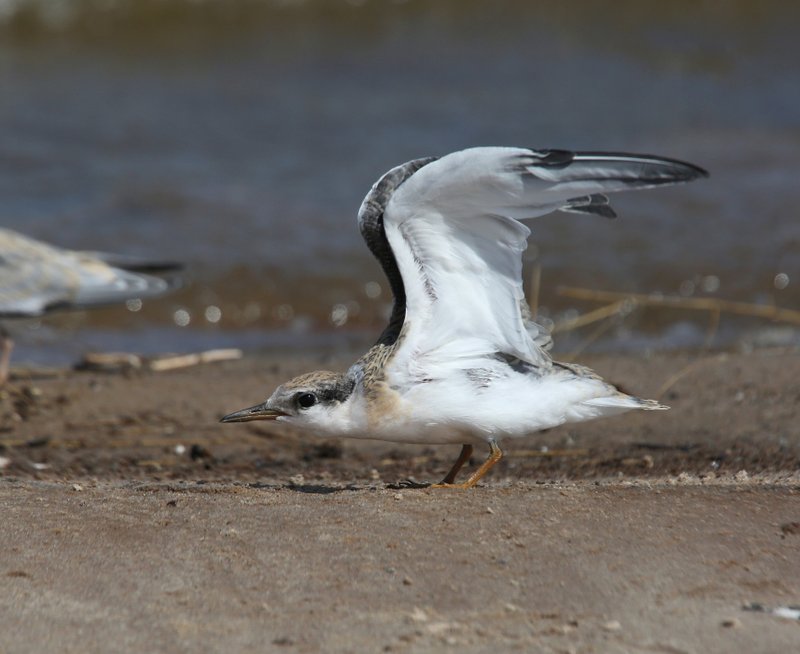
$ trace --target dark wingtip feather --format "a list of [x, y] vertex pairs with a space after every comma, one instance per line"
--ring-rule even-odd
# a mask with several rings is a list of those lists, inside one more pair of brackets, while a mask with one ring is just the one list
[[572, 151], [556, 149], [541, 149], [539, 150], [531, 149], [531, 152], [538, 157], [536, 164], [538, 166], [544, 166], [548, 168], [563, 168], [569, 165], [573, 162], [575, 155]]
[[674, 180], [679, 181], [690, 181], [700, 178], [706, 178], [710, 176], [709, 172], [696, 164], [664, 156], [645, 154], [633, 154], [603, 151], [584, 151], [575, 153], [575, 161], [599, 159], [608, 159], [637, 161], [643, 164], [658, 165], [668, 167]]
[[603, 194], [592, 194], [592, 195], [575, 198], [570, 199], [567, 203], [561, 210], [566, 212], [592, 214], [599, 215], [606, 218], [613, 219], [617, 217], [616, 213], [610, 205], [608, 197]]
[[129, 255], [101, 252], [87, 252], [83, 254], [99, 259], [110, 266], [131, 272], [150, 273], [155, 273], [159, 274], [182, 271], [185, 267], [185, 263], [167, 260], [151, 260]]

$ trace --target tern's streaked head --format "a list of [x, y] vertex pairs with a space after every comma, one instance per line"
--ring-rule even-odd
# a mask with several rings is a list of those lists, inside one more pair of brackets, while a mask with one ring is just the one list
[[338, 430], [344, 417], [345, 404], [352, 394], [354, 382], [344, 374], [325, 371], [319, 371], [301, 375], [279, 386], [265, 402], [224, 416], [220, 422], [244, 422], [258, 420], [274, 420], [290, 422], [293, 424], [329, 430]]

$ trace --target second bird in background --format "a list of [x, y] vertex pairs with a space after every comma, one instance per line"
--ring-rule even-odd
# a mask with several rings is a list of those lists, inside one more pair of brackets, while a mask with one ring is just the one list
[[[8, 229], [0, 229], [0, 320], [7, 322], [14, 319], [35, 318], [60, 310], [78, 310], [124, 302], [130, 299], [154, 297], [165, 293], [177, 286], [175, 282], [154, 275], [174, 271], [182, 266], [171, 262], [161, 262], [119, 254], [76, 251], [61, 248], [41, 242]], [[5, 325], [0, 324], [0, 385], [6, 382], [13, 342]]]

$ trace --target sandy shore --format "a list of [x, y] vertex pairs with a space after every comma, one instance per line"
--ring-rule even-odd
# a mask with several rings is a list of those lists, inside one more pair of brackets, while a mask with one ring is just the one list
[[[800, 432], [796, 419], [800, 390], [800, 352], [772, 349], [751, 354], [674, 355], [587, 358], [583, 361], [625, 388], [672, 404], [669, 413], [635, 414], [560, 428], [509, 444], [508, 455], [479, 488], [466, 492], [395, 488], [402, 479], [437, 480], [446, 470], [459, 448], [327, 440], [265, 424], [219, 425], [220, 415], [264, 399], [276, 383], [321, 363], [255, 358], [165, 373], [68, 373], [50, 378], [17, 378], [0, 400], [1, 511], [0, 652], [210, 651], [364, 652], [497, 651], [590, 652], [783, 652], [800, 650], [800, 621], [742, 609], [753, 602], [768, 607], [800, 605]], [[322, 362], [333, 369], [346, 365], [344, 357]]]

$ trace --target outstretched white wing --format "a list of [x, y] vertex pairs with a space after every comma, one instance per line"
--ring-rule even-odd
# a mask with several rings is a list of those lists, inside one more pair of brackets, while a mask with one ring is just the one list
[[614, 216], [604, 193], [688, 181], [707, 173], [690, 164], [649, 156], [489, 147], [463, 150], [425, 164], [401, 183], [388, 199], [383, 214], [383, 227], [404, 284], [406, 312], [402, 340], [394, 356], [393, 364], [408, 369], [423, 360], [442, 362], [502, 355], [547, 368], [549, 357], [536, 342], [536, 332], [521, 308], [525, 302], [521, 278], [521, 257], [530, 231], [520, 221], [559, 209]]

